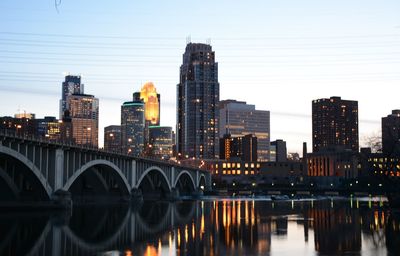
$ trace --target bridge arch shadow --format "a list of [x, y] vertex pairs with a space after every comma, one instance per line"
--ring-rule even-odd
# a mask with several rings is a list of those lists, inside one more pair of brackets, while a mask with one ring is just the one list
[[154, 199], [163, 198], [167, 196], [171, 191], [171, 185], [167, 176], [164, 171], [160, 168], [156, 166], [152, 166], [145, 170], [138, 180], [137, 184], [137, 188], [140, 189], [145, 199]]
[[23, 155], [18, 152], [6, 147], [0, 145], [0, 198], [2, 201], [13, 200], [49, 200], [52, 193], [52, 188], [45, 177], [35, 165], [35, 164]]
[[174, 187], [178, 190], [180, 195], [189, 195], [196, 191], [196, 184], [192, 176], [188, 171], [184, 170], [178, 174], [178, 175], [175, 181]]
[[105, 160], [100, 159], [98, 160], [94, 160], [87, 163], [77, 170], [74, 173], [64, 185], [63, 190], [71, 192], [73, 198], [81, 198], [104, 199], [105, 196], [116, 196], [121, 197], [130, 195], [130, 186], [125, 176], [117, 166], [110, 162]]

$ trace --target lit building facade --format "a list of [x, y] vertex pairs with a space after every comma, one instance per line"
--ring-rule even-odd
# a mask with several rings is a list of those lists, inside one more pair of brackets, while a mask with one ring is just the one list
[[400, 110], [393, 110], [391, 115], [382, 118], [382, 152], [388, 156], [400, 156]]
[[57, 120], [56, 117], [51, 117], [47, 116], [42, 119], [36, 119], [37, 127], [37, 135], [40, 137], [56, 141], [61, 140], [62, 121]]
[[172, 127], [154, 126], [150, 126], [149, 129], [149, 145], [151, 148], [151, 155], [156, 157], [159, 158], [168, 158], [172, 156], [172, 145], [173, 147], [172, 138]]
[[219, 129], [220, 133], [219, 137], [222, 138], [226, 134], [231, 134], [232, 137], [242, 137], [248, 134], [253, 134], [257, 139], [257, 156], [259, 162], [269, 161], [270, 157], [269, 155], [270, 139], [270, 111], [256, 110], [254, 105], [250, 105], [240, 101], [232, 100], [224, 100], [219, 103], [219, 114], [220, 118]]
[[359, 154], [351, 150], [343, 149], [343, 146], [334, 146], [336, 147], [326, 148], [317, 152], [307, 154], [307, 160], [308, 176], [319, 177], [333, 177], [354, 178], [358, 177], [360, 172], [361, 168], [359, 164]]
[[133, 96], [133, 101], [137, 101], [141, 100], [144, 102], [145, 106], [145, 119], [149, 124], [149, 126], [158, 126], [160, 123], [160, 94], [158, 94], [156, 88], [152, 82], [146, 82], [142, 87], [140, 93], [138, 92], [134, 93]]
[[67, 97], [67, 104], [70, 118], [71, 118], [72, 133], [72, 137], [75, 143], [79, 145], [85, 145], [94, 147], [98, 147], [98, 134], [99, 100], [92, 95], [78, 94], [73, 94]]
[[177, 87], [177, 148], [178, 156], [185, 157], [203, 159], [212, 159], [218, 156], [218, 152], [219, 134], [218, 130], [219, 114], [218, 109], [219, 97], [218, 64], [215, 60], [215, 53], [210, 45], [197, 43], [188, 43], [185, 52], [183, 55], [183, 63], [180, 68], [180, 81]]
[[219, 142], [220, 150], [220, 159], [229, 160], [239, 160], [249, 162], [257, 162], [257, 139], [254, 135], [250, 134], [240, 137], [233, 137], [229, 135], [224, 135], [224, 137], [220, 139], [220, 144]]
[[66, 110], [68, 110], [67, 100], [68, 96], [72, 95], [73, 94], [84, 94], [84, 86], [81, 82], [81, 76], [66, 75], [65, 80], [62, 84], [62, 96], [60, 102], [60, 109], [59, 118], [62, 119]]
[[122, 153], [131, 155], [135, 156], [139, 156], [143, 153], [144, 147], [144, 141], [145, 119], [145, 103], [142, 101], [133, 101], [129, 102], [125, 102], [121, 107], [121, 143]]
[[317, 152], [323, 148], [333, 146], [344, 146], [345, 149], [349, 149], [358, 152], [359, 144], [358, 121], [358, 101], [343, 100], [339, 97], [331, 97], [331, 98], [320, 99], [312, 101], [312, 130], [313, 152]]
[[107, 151], [117, 153], [121, 153], [121, 126], [117, 125], [112, 125], [104, 128], [104, 149]]

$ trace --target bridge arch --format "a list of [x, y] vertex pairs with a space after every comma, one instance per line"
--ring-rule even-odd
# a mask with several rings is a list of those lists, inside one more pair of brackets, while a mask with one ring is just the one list
[[197, 188], [199, 188], [203, 185], [204, 186], [206, 186], [206, 178], [204, 174], [200, 174], [197, 186]]
[[151, 171], [155, 171], [162, 175], [167, 185], [169, 190], [171, 191], [171, 184], [167, 176], [162, 169], [156, 166], [152, 166], [148, 168], [143, 172], [143, 173], [138, 180], [136, 184], [136, 188], [139, 188], [143, 180]]
[[180, 172], [176, 178], [174, 182], [174, 186], [172, 187], [176, 188], [177, 183], [178, 185], [179, 179], [180, 179], [182, 175], [187, 175], [190, 179], [194, 189], [196, 189], [196, 183], [193, 178], [187, 170], [184, 170]]
[[0, 153], [2, 153], [11, 157], [19, 161], [29, 169], [36, 177], [46, 192], [48, 198], [49, 200], [53, 191], [52, 187], [51, 187], [46, 178], [41, 172], [35, 165], [35, 164], [26, 157], [18, 152], [4, 146], [0, 145]]
[[125, 176], [119, 168], [119, 167], [112, 163], [106, 160], [100, 159], [96, 160], [93, 160], [89, 162], [82, 166], [77, 170], [74, 173], [68, 180], [63, 187], [63, 190], [68, 191], [75, 181], [86, 171], [93, 167], [101, 165], [109, 167], [121, 178], [126, 189], [129, 194], [130, 192], [130, 186]]

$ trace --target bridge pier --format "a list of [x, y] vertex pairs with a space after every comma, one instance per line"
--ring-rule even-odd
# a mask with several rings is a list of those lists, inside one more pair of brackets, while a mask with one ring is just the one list
[[174, 201], [178, 200], [179, 198], [179, 190], [175, 188], [171, 188], [171, 190], [166, 196], [167, 200]]
[[59, 205], [60, 205], [60, 207], [67, 209], [72, 209], [73, 205], [72, 199], [71, 197], [71, 193], [67, 191], [60, 189], [56, 191], [55, 191], [52, 196], [52, 201]]

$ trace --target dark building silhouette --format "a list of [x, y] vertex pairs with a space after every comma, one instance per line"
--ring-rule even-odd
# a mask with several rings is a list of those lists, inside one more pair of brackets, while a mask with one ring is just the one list
[[121, 126], [117, 125], [112, 125], [104, 128], [104, 149], [111, 152], [120, 153], [121, 151]]
[[233, 161], [238, 160], [249, 162], [253, 162], [257, 161], [257, 139], [254, 135], [250, 134], [240, 137], [233, 137], [228, 134], [220, 139], [220, 159], [230, 160], [232, 159]]
[[359, 144], [358, 125], [358, 101], [343, 100], [339, 97], [332, 97], [328, 99], [320, 99], [312, 101], [312, 128], [313, 152], [318, 152], [320, 149], [333, 146], [344, 146], [345, 149], [350, 149], [353, 151], [358, 151]]
[[215, 60], [215, 53], [210, 45], [198, 43], [188, 43], [185, 52], [183, 55], [183, 63], [180, 68], [180, 81], [177, 87], [177, 146], [178, 156], [185, 157], [191, 157], [209, 159], [215, 158], [218, 154], [218, 130], [219, 113], [218, 109], [219, 97], [218, 68], [218, 64]]
[[386, 117], [382, 117], [382, 142], [383, 152], [385, 155], [392, 156], [400, 156], [400, 110], [393, 110], [391, 114]]
[[275, 161], [278, 162], [283, 162], [287, 161], [287, 154], [286, 141], [281, 140], [271, 141], [271, 156], [273, 152], [274, 149], [275, 155]]

